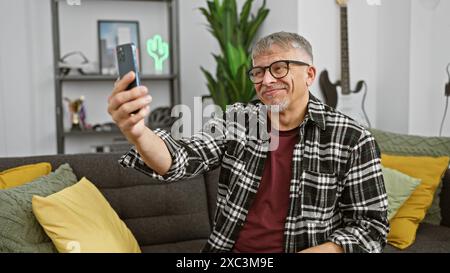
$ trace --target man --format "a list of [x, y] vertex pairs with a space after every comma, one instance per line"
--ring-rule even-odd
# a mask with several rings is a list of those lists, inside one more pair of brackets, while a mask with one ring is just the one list
[[[308, 92], [316, 76], [311, 45], [307, 40], [294, 33], [278, 32], [263, 38], [256, 43], [252, 51], [253, 67], [248, 73], [260, 101], [246, 105], [237, 103], [231, 107], [224, 118], [215, 118], [207, 123], [204, 130], [187, 139], [177, 140], [162, 130], [152, 131], [144, 125], [144, 118], [148, 113], [151, 99], [145, 87], [137, 87], [130, 91], [122, 92], [133, 79], [132, 74], [117, 82], [110, 98], [108, 111], [123, 133], [136, 147], [123, 156], [120, 162], [124, 167], [131, 167], [164, 181], [174, 181], [191, 177], [221, 165], [221, 173], [218, 186], [217, 207], [212, 232], [203, 251], [220, 252], [230, 251], [239, 252], [381, 252], [385, 246], [388, 229], [387, 212], [387, 199], [380, 164], [379, 151], [374, 139], [367, 130], [349, 118], [322, 103]], [[250, 123], [240, 124], [226, 118], [241, 112], [248, 114], [261, 112], [262, 106], [268, 106], [267, 123], [270, 133], [270, 140], [248, 138]], [[139, 114], [129, 115], [139, 109]], [[273, 148], [270, 143], [277, 143]]]

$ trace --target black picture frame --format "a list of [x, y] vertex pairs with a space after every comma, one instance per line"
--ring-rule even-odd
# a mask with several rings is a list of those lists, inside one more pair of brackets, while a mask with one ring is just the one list
[[[128, 43], [131, 42], [135, 43], [137, 50], [137, 58], [139, 70], [141, 72], [141, 59], [139, 21], [117, 20], [97, 20], [98, 39], [99, 59], [99, 74], [104, 75], [118, 75], [115, 49], [118, 44]], [[128, 34], [126, 32], [127, 28], [129, 30]], [[128, 35], [129, 37], [124, 37]]]

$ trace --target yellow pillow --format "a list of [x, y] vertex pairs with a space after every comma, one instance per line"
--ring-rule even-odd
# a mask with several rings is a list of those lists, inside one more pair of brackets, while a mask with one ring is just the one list
[[97, 252], [120, 253], [141, 253], [140, 248], [134, 236], [100, 192], [90, 181], [83, 177], [79, 182], [47, 197], [33, 196], [32, 203], [33, 211], [37, 219], [53, 242], [56, 248], [60, 252]]
[[50, 174], [52, 168], [50, 163], [44, 162], [41, 163], [25, 165], [10, 169], [0, 172], [0, 189], [7, 189], [15, 187], [32, 181], [42, 176]]
[[419, 223], [423, 220], [429, 207], [431, 206], [435, 192], [440, 182], [442, 177], [449, 165], [449, 157], [428, 157], [396, 156], [382, 154], [381, 162], [383, 166], [394, 169], [413, 177], [421, 179], [422, 183], [418, 186], [400, 208], [394, 217], [390, 221], [390, 225], [391, 229], [388, 235], [388, 243], [400, 249], [404, 249], [411, 245], [414, 241]]

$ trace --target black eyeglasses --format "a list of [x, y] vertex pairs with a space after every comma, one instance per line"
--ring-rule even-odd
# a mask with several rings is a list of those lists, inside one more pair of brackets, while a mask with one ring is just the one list
[[251, 68], [248, 72], [248, 75], [250, 79], [254, 84], [258, 84], [262, 82], [264, 78], [265, 72], [268, 68], [270, 73], [275, 79], [280, 79], [284, 77], [288, 74], [289, 70], [289, 65], [291, 64], [295, 64], [305, 66], [310, 66], [310, 64], [301, 61], [289, 60], [281, 60], [274, 62], [268, 66], [262, 67], [259, 66]]

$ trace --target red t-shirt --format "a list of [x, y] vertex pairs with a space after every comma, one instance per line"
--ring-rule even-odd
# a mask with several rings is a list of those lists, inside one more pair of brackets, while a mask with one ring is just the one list
[[278, 149], [269, 152], [264, 167], [262, 179], [256, 196], [250, 208], [245, 222], [239, 234], [233, 249], [234, 252], [268, 252], [273, 253], [280, 252], [284, 252], [284, 227], [288, 211], [290, 182], [292, 174], [292, 159], [294, 147], [299, 141], [299, 127], [288, 131], [279, 131], [279, 144]]

